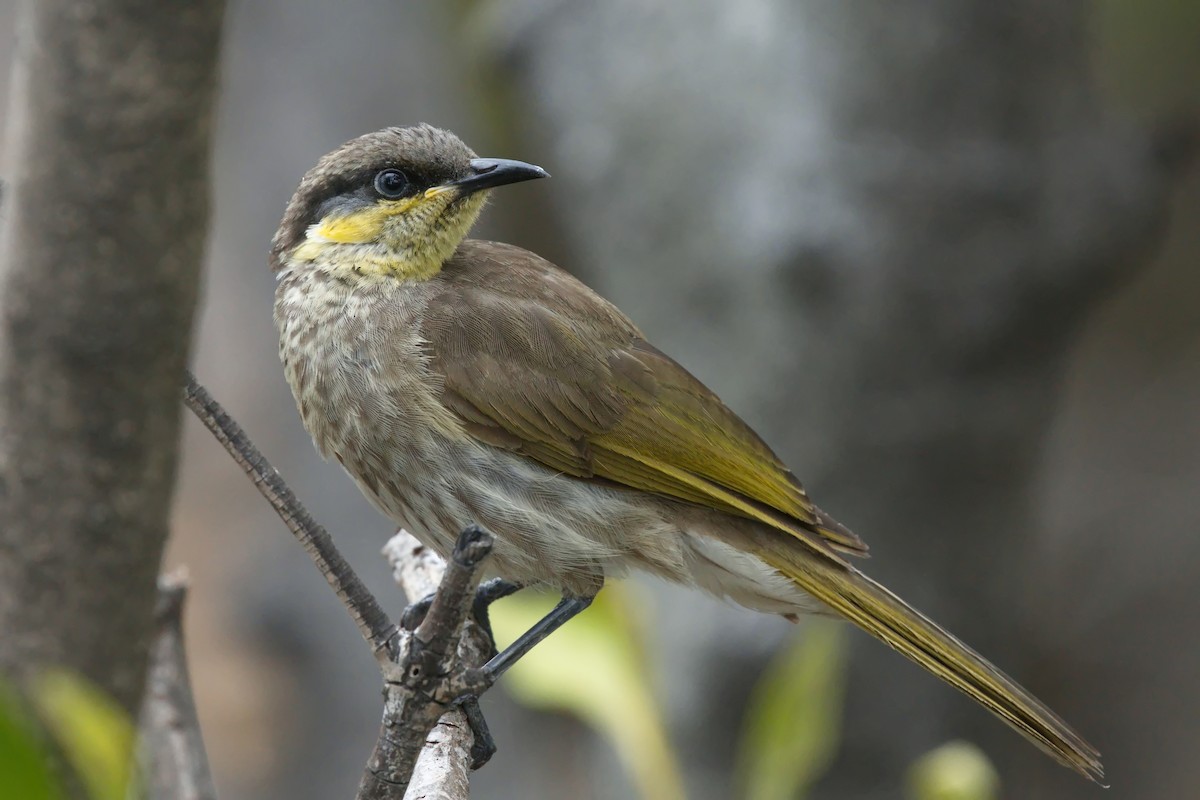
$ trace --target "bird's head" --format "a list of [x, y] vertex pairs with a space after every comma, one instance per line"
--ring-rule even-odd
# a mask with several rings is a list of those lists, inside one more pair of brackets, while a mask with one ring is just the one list
[[434, 276], [462, 241], [480, 213], [488, 188], [549, 176], [540, 167], [507, 159], [479, 158], [455, 134], [427, 125], [404, 128], [389, 128], [356, 138], [323, 157], [305, 176], [291, 200], [271, 245], [272, 270], [313, 268], [362, 276], [382, 275], [420, 280]]

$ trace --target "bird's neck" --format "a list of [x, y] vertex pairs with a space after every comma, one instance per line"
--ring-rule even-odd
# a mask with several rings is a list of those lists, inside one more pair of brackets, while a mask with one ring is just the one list
[[370, 281], [382, 278], [423, 281], [434, 277], [459, 246], [478, 217], [483, 205], [483, 197], [471, 197], [453, 211], [425, 220], [404, 216], [383, 216], [374, 220], [365, 220], [358, 216], [354, 220], [336, 219], [312, 226], [307, 232], [306, 237], [285, 260], [292, 269], [313, 269], [358, 281]]
[[287, 260], [288, 267], [295, 271], [312, 270], [349, 279], [353, 282], [372, 282], [382, 279], [394, 279], [424, 281], [436, 275], [457, 244], [446, 253], [424, 251], [420, 249], [398, 249], [377, 242], [348, 244], [323, 242], [309, 240], [298, 246]]

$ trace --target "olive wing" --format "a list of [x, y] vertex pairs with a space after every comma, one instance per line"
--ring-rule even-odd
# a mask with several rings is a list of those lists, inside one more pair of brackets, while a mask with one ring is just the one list
[[528, 251], [498, 243], [466, 242], [437, 278], [438, 287], [426, 310], [421, 332], [428, 345], [430, 369], [443, 381], [442, 398], [470, 435], [487, 444], [517, 452], [575, 478], [601, 480], [762, 521], [829, 555], [830, 548], [860, 554], [867, 552], [861, 540], [815, 507], [798, 481], [759, 436], [687, 370], [644, 340], [639, 330], [613, 306], [566, 273]]

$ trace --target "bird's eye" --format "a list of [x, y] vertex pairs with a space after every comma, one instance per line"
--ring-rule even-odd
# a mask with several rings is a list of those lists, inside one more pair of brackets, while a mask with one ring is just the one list
[[402, 171], [395, 169], [387, 169], [378, 173], [374, 180], [374, 188], [381, 197], [393, 200], [401, 198], [409, 188], [409, 182], [407, 177]]

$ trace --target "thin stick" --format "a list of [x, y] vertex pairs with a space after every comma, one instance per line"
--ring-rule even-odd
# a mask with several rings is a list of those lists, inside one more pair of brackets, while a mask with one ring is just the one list
[[[478, 626], [468, 626], [469, 634], [463, 638], [464, 624], [474, 598], [479, 572], [492, 547], [492, 535], [477, 526], [468, 526], [460, 536], [425, 619], [413, 634], [401, 633], [335, 547], [327, 531], [314, 521], [280, 476], [241, 428], [188, 372], [183, 400], [222, 444], [301, 543], [351, 615], [378, 660], [385, 685], [384, 715], [379, 737], [360, 784], [356, 800], [401, 800], [410, 786], [421, 791], [433, 785], [446, 800], [465, 800], [469, 795], [468, 769], [472, 759], [473, 734], [465, 729], [465, 719], [454, 703], [465, 695], [477, 696], [488, 687], [479, 669], [492, 649], [490, 640]], [[391, 557], [394, 571], [432, 585], [442, 565], [435, 555], [408, 548], [409, 565], [402, 554]], [[418, 761], [423, 765], [414, 784], [414, 768]], [[416, 588], [415, 582], [405, 580], [405, 590]]]
[[194, 702], [186, 660], [182, 627], [182, 615], [187, 586], [186, 575], [181, 570], [161, 577], [158, 584], [159, 594], [155, 610], [156, 637], [152, 645], [146, 692], [140, 723], [147, 797], [153, 800], [216, 800], [217, 796], [206, 753]]
[[[419, 755], [427, 745], [430, 732], [443, 716], [452, 711], [466, 673], [472, 673], [487, 655], [475, 652], [470, 665], [460, 660], [458, 646], [465, 619], [472, 603], [480, 569], [492, 546], [492, 536], [477, 526], [469, 526], [460, 535], [427, 615], [416, 631], [403, 639], [403, 654], [390, 672], [385, 668], [385, 705], [380, 734], [360, 784], [357, 800], [402, 800], [406, 795]], [[456, 762], [447, 762], [447, 766], [462, 771], [463, 764], [460, 751]], [[456, 783], [460, 792], [467, 789], [466, 780]]]
[[351, 615], [363, 637], [378, 656], [393, 649], [398, 631], [375, 598], [336, 548], [328, 532], [312, 518], [276, 470], [250, 440], [237, 422], [233, 420], [189, 371], [184, 392], [184, 401], [236, 461], [305, 549]]
[[[462, 709], [456, 708], [444, 714], [426, 737], [425, 744], [413, 770], [405, 798], [438, 798], [442, 800], [465, 800], [469, 795], [469, 783], [475, 735]], [[392, 568], [394, 579], [411, 601], [416, 601], [436, 591], [444, 573], [446, 562], [405, 530], [401, 530], [383, 547], [383, 553]], [[481, 627], [468, 620], [459, 647], [460, 658], [464, 664], [480, 665], [487, 660], [492, 644]]]

